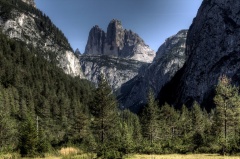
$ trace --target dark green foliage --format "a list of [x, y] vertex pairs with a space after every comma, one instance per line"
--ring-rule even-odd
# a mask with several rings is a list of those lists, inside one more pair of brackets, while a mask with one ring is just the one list
[[159, 122], [158, 118], [159, 110], [157, 102], [155, 101], [154, 94], [152, 90], [150, 90], [148, 97], [148, 103], [146, 107], [144, 108], [143, 113], [141, 120], [142, 124], [143, 124], [142, 131], [143, 136], [146, 140], [150, 142], [151, 146], [159, 137]]
[[115, 152], [116, 151], [117, 151], [120, 134], [119, 133], [119, 120], [117, 112], [117, 102], [115, 98], [112, 93], [112, 91], [106, 80], [102, 75], [99, 80], [98, 87], [95, 92], [93, 103], [91, 104], [90, 109], [93, 116], [92, 126], [94, 135], [97, 143], [98, 144], [97, 153], [98, 151], [98, 156], [101, 156], [106, 157], [106, 156], [110, 149]]
[[[92, 92], [94, 88], [90, 83], [77, 77], [74, 78], [64, 73], [61, 69], [56, 66], [58, 64], [53, 62], [49, 63], [40, 52], [30, 47], [28, 47], [23, 43], [8, 39], [5, 35], [0, 34], [0, 103], [1, 119], [0, 126], [2, 126], [1, 130], [4, 130], [5, 137], [0, 135], [2, 139], [0, 144], [2, 149], [15, 149], [18, 144], [17, 139], [19, 137], [16, 125], [27, 118], [27, 114], [30, 113], [32, 117], [39, 116], [39, 124], [43, 132], [43, 136], [47, 136], [52, 145], [58, 145], [76, 140], [69, 134], [75, 130], [76, 128], [74, 124], [81, 113], [87, 114], [89, 104], [92, 100], [93, 95]], [[41, 141], [41, 150], [46, 149], [49, 145]], [[89, 120], [89, 116], [85, 117]]]
[[2, 87], [0, 85], [0, 152], [3, 151], [10, 151], [14, 149], [16, 149], [16, 145], [18, 144], [18, 139], [17, 124], [15, 120], [11, 116], [10, 110], [9, 109], [6, 104], [5, 99], [8, 99], [9, 102], [9, 94], [8, 94], [4, 96], [3, 95], [4, 92]]
[[[37, 156], [42, 156], [52, 148], [73, 144], [79, 146], [85, 151], [94, 152], [100, 157], [107, 158], [121, 158], [124, 154], [133, 153], [228, 153], [240, 153], [240, 104], [239, 87], [231, 86], [230, 80], [223, 76], [220, 80], [216, 90], [216, 95], [214, 100], [217, 107], [210, 112], [205, 112], [196, 101], [190, 109], [185, 106], [178, 110], [166, 103], [160, 107], [154, 98], [153, 91], [149, 93], [148, 103], [140, 117], [127, 110], [117, 110], [118, 104], [106, 80], [101, 76], [97, 89], [92, 86], [88, 81], [66, 75], [61, 69], [57, 67], [58, 63], [55, 53], [47, 52], [42, 52], [32, 46], [28, 46], [22, 42], [10, 40], [5, 36], [0, 33], [0, 152], [4, 152], [19, 151], [24, 156], [32, 157]], [[52, 36], [56, 43], [64, 49], [69, 50], [71, 48], [63, 34], [58, 28], [54, 26], [49, 18], [39, 10], [24, 3], [20, 0], [0, 0], [1, 9], [0, 14], [4, 21], [15, 16], [10, 12], [14, 9], [29, 14], [36, 14], [35, 21], [39, 30], [47, 34], [43, 36]], [[142, 64], [135, 61], [131, 61], [131, 65], [125, 65], [128, 61], [124, 60], [119, 63], [118, 59], [106, 57], [88, 57], [84, 57], [85, 58], [100, 65], [107, 65], [111, 66], [113, 64], [122, 69], [130, 68], [135, 70]], [[48, 56], [48, 60], [44, 59]]]
[[[228, 79], [225, 76], [221, 78], [216, 89], [216, 95], [214, 99], [216, 106], [216, 108], [209, 112], [201, 108], [197, 102], [194, 102], [193, 106], [189, 109], [184, 105], [180, 111], [167, 104], [162, 105], [159, 112], [158, 110], [153, 111], [148, 107], [152, 104], [151, 99], [143, 112], [141, 125], [142, 123], [143, 136], [146, 138], [151, 130], [151, 122], [145, 122], [148, 121], [152, 121], [149, 119], [155, 119], [154, 122], [159, 124], [154, 127], [157, 134], [157, 140], [155, 140], [155, 144], [149, 145], [147, 141], [143, 139], [142, 146], [139, 152], [148, 153], [220, 153], [224, 154], [228, 153], [230, 154], [239, 152], [240, 145], [239, 141], [240, 131], [240, 102], [239, 89], [231, 85]], [[154, 113], [157, 118], [152, 118]]]
[[22, 156], [32, 157], [41, 155], [40, 156], [44, 155], [44, 153], [49, 151], [50, 149], [50, 144], [42, 128], [39, 127], [38, 121], [35, 122], [34, 118], [30, 115], [32, 114], [27, 114], [20, 127], [20, 137], [19, 146], [20, 152]]
[[32, 118], [29, 116], [27, 116], [26, 119], [24, 119], [23, 123], [20, 129], [20, 144], [19, 146], [21, 155], [24, 156], [33, 157], [37, 155], [38, 139], [38, 133], [36, 127], [36, 125]]
[[219, 146], [220, 150], [224, 153], [230, 153], [234, 148], [234, 151], [239, 150], [239, 137], [240, 131], [239, 127], [240, 119], [240, 103], [239, 90], [237, 87], [231, 86], [230, 81], [226, 76], [222, 76], [219, 81], [219, 84], [216, 89], [216, 95], [214, 99], [214, 101], [216, 105], [216, 110], [214, 118], [213, 128], [217, 141], [216, 141]]
[[120, 127], [121, 135], [121, 144], [120, 148], [121, 152], [125, 154], [134, 152], [138, 151], [140, 144], [142, 140], [142, 135], [140, 122], [138, 116], [135, 114], [134, 114], [128, 110], [123, 110], [121, 113], [121, 129]]
[[118, 158], [128, 153], [186, 153], [190, 152], [213, 153], [237, 153], [240, 149], [240, 117], [238, 88], [231, 86], [229, 82], [220, 82], [216, 89], [216, 95], [214, 99], [217, 108], [210, 112], [206, 112], [195, 102], [191, 109], [187, 109], [184, 105], [180, 111], [167, 104], [160, 107], [154, 99], [153, 93], [149, 92], [149, 98], [148, 103], [139, 120], [138, 116], [126, 110], [121, 111], [117, 109], [117, 102], [112, 92], [105, 79], [101, 77], [97, 90], [88, 82], [77, 77], [74, 78], [64, 73], [57, 65], [54, 61], [50, 62], [44, 59], [45, 55], [30, 46], [27, 46], [23, 43], [8, 39], [5, 35], [0, 34], [0, 141], [1, 151], [13, 151], [19, 149], [22, 155], [27, 156], [41, 156], [52, 148], [69, 144], [79, 145], [84, 150], [92, 152], [96, 152], [99, 156], [107, 158]]

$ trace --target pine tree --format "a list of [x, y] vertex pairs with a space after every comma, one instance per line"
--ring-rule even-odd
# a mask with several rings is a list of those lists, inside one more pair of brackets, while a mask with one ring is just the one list
[[88, 137], [90, 130], [89, 128], [90, 124], [90, 120], [88, 116], [87, 117], [88, 113], [86, 111], [85, 113], [82, 109], [84, 108], [80, 108], [76, 113], [74, 121], [71, 129], [70, 136], [72, 136], [72, 139], [73, 141], [81, 143], [82, 141]]
[[156, 139], [157, 141], [158, 135], [159, 124], [158, 121], [158, 116], [159, 110], [157, 102], [155, 101], [154, 94], [152, 90], [150, 90], [148, 96], [148, 104], [146, 106], [143, 111], [142, 120], [142, 129], [143, 137], [149, 141], [150, 141], [151, 145], [153, 144]]
[[3, 91], [0, 85], [0, 152], [3, 151], [11, 151], [17, 147], [14, 146], [18, 144], [17, 137], [17, 126], [15, 120], [12, 119], [10, 112], [6, 109], [5, 108], [3, 103], [3, 99], [4, 97], [2, 93]]
[[34, 121], [30, 115], [27, 115], [27, 116], [21, 127], [21, 132], [20, 130], [21, 135], [20, 140], [20, 152], [22, 156], [24, 156], [33, 157], [37, 155], [38, 136], [38, 135], [35, 122]]
[[230, 80], [225, 76], [223, 76], [219, 78], [219, 83], [216, 88], [216, 96], [214, 97], [214, 101], [216, 105], [216, 111], [214, 119], [213, 128], [214, 131], [215, 129], [215, 134], [219, 139], [219, 143], [223, 153], [229, 152], [231, 148], [231, 144], [229, 143], [233, 143], [235, 139], [239, 136], [239, 132], [240, 131], [236, 130], [236, 126], [239, 125], [240, 105], [240, 98], [239, 93], [238, 95], [239, 89], [236, 87], [231, 85]]
[[191, 152], [189, 151], [191, 151], [193, 147], [191, 137], [192, 139], [193, 129], [192, 118], [191, 113], [185, 105], [183, 105], [181, 109], [181, 111], [179, 119], [177, 123], [177, 128], [178, 138], [180, 139], [179, 146], [178, 144], [181, 153]]
[[121, 134], [122, 132], [121, 139], [121, 151], [124, 153], [130, 153], [134, 151], [134, 149], [138, 149], [141, 144], [142, 139], [141, 128], [140, 122], [138, 116], [130, 111], [126, 109], [121, 111]]
[[174, 151], [179, 144], [180, 144], [178, 139], [179, 133], [178, 128], [179, 122], [179, 118], [180, 114], [173, 107], [166, 103], [161, 107], [159, 115], [160, 125], [160, 134], [161, 134], [160, 138], [162, 142], [160, 143], [167, 149], [169, 149], [166, 151], [174, 152]]
[[117, 113], [117, 103], [115, 98], [112, 93], [112, 91], [106, 80], [102, 75], [99, 80], [98, 87], [95, 92], [94, 99], [94, 101], [90, 108], [91, 112], [94, 117], [93, 122], [93, 128], [97, 143], [100, 147], [99, 148], [100, 155], [101, 155], [105, 156], [106, 150], [107, 149], [108, 149], [111, 144], [116, 144], [117, 140], [117, 136], [116, 135], [120, 132], [117, 129], [119, 122], [118, 116]]
[[185, 105], [183, 105], [181, 110], [181, 114], [179, 119], [179, 123], [180, 127], [179, 125], [180, 136], [183, 138], [189, 138], [190, 133], [192, 130], [192, 119], [190, 113], [188, 109]]
[[206, 117], [205, 117], [202, 110], [200, 106], [197, 102], [194, 102], [191, 112], [192, 122], [192, 142], [194, 150], [195, 150], [202, 146], [204, 142], [204, 138], [205, 134], [204, 135], [205, 127], [205, 118], [208, 118]]
[[130, 125], [129, 125], [125, 122], [123, 122], [122, 125], [122, 130], [121, 128], [122, 132], [122, 140], [121, 142], [122, 148], [121, 148], [124, 153], [126, 154], [130, 153], [133, 148], [133, 131], [131, 129]]

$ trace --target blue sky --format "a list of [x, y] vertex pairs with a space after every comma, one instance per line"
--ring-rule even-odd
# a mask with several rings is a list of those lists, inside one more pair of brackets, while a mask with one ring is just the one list
[[121, 21], [124, 28], [126, 29], [130, 29], [139, 35], [150, 47], [156, 51], [166, 38], [175, 34], [182, 29], [188, 29], [197, 13], [198, 10], [203, 0], [35, 0], [38, 9], [39, 9], [49, 16], [53, 22], [66, 36], [74, 50], [78, 47], [82, 54], [84, 51], [90, 29], [95, 25], [99, 25], [103, 30], [107, 31], [107, 26], [112, 19], [117, 19]]

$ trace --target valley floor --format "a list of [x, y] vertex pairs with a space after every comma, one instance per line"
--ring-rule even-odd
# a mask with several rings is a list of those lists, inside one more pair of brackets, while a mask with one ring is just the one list
[[[134, 155], [127, 155], [126, 154], [125, 159], [240, 159], [240, 156], [221, 156], [217, 154], [192, 154], [184, 155], [178, 154], [160, 155], [144, 155], [136, 154]], [[86, 155], [70, 155], [64, 156], [66, 155], [56, 156], [46, 156], [45, 159], [90, 159], [94, 158], [93, 156], [85, 154]], [[6, 155], [0, 155], [0, 159], [10, 159], [15, 158], [11, 155], [10, 154]], [[44, 159], [42, 158], [34, 158], [37, 159]], [[22, 158], [25, 159], [31, 159], [29, 158]]]
[[217, 154], [191, 154], [185, 155], [175, 154], [171, 154], [169, 155], [133, 155], [126, 158], [127, 159], [240, 159], [240, 156], [221, 156]]

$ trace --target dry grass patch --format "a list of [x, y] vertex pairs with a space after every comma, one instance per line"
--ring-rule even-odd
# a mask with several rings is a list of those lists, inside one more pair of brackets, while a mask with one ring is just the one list
[[61, 150], [59, 150], [59, 153], [64, 156], [71, 155], [75, 155], [84, 153], [82, 151], [76, 148], [72, 147], [67, 147], [65, 148], [61, 148]]
[[20, 158], [20, 154], [16, 153], [11, 153], [13, 154], [7, 153], [9, 154], [0, 154], [0, 159], [19, 159]]
[[194, 154], [184, 155], [176, 154], [173, 154], [169, 155], [132, 155], [131, 157], [125, 158], [127, 159], [240, 159], [240, 156], [222, 156], [215, 154]]
[[[59, 155], [60, 153], [61, 158], [62, 159], [92, 159], [96, 157], [96, 154], [90, 153], [85, 153], [81, 150], [77, 148], [71, 147], [64, 147], [66, 148], [61, 148], [61, 150], [59, 150]], [[56, 159], [60, 159], [60, 158], [56, 158]], [[48, 158], [51, 159], [53, 158]]]
[[[36, 159], [62, 159], [62, 157], [49, 156], [42, 158], [33, 158]], [[29, 159], [28, 157], [27, 159]]]

